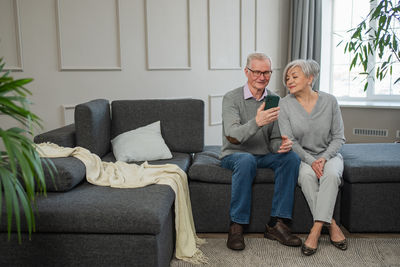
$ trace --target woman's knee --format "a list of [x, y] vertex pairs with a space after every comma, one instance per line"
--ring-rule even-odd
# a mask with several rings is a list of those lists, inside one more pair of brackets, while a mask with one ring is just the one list
[[324, 172], [323, 176], [320, 179], [320, 183], [327, 183], [331, 184], [335, 186], [340, 186], [341, 182], [341, 177], [339, 173], [330, 171], [332, 172]]
[[316, 175], [312, 168], [307, 163], [303, 162], [301, 162], [299, 170], [299, 176], [298, 183], [300, 186], [305, 185], [314, 184], [318, 184], [318, 180]]
[[318, 185], [317, 176], [309, 173], [301, 173], [299, 174], [298, 183], [300, 187], [308, 187], [314, 185]]

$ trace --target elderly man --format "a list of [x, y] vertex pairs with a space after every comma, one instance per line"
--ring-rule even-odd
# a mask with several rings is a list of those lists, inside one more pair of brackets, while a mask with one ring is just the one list
[[264, 110], [265, 105], [264, 98], [268, 95], [275, 95], [267, 88], [272, 72], [271, 59], [262, 53], [253, 53], [248, 56], [246, 66], [244, 70], [248, 80], [246, 84], [225, 94], [223, 101], [222, 113], [223, 123], [223, 144], [221, 154], [221, 163], [222, 167], [232, 170], [232, 180], [230, 210], [230, 225], [227, 243], [228, 248], [235, 250], [243, 250], [245, 246], [243, 235], [243, 225], [249, 224], [251, 207], [252, 191], [252, 184], [258, 168], [272, 168], [275, 174], [274, 191], [270, 220], [266, 226], [265, 237], [279, 242], [288, 246], [301, 246], [301, 240], [292, 234], [287, 224], [291, 220], [294, 197], [294, 190], [297, 183], [300, 160], [298, 156], [291, 150], [292, 142], [287, 136], [281, 136], [277, 122], [279, 111], [279, 107], [272, 108]]

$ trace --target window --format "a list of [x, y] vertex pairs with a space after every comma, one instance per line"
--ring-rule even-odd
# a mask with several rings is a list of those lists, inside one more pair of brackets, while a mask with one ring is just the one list
[[[340, 100], [352, 100], [373, 101], [377, 100], [386, 101], [400, 101], [400, 83], [393, 84], [396, 79], [400, 76], [400, 64], [396, 63], [393, 67], [393, 76], [388, 75], [381, 81], [375, 78], [375, 82], [369, 80], [368, 90], [364, 92], [365, 75], [358, 75], [358, 73], [363, 71], [362, 68], [357, 66], [350, 71], [348, 70], [351, 63], [352, 56], [347, 53], [344, 54], [344, 42], [338, 46], [339, 42], [349, 35], [348, 30], [356, 27], [366, 16], [370, 10], [376, 3], [369, 0], [333, 0], [329, 9], [332, 16], [327, 16], [330, 20], [331, 24], [323, 21], [323, 33], [327, 26], [331, 26], [331, 31], [327, 31], [329, 36], [323, 37], [323, 48], [322, 57], [328, 57], [330, 61], [330, 70], [323, 72], [321, 67], [321, 84], [325, 84], [325, 88], [321, 86], [321, 90], [325, 90], [334, 95]], [[378, 59], [373, 56], [368, 60], [371, 62], [370, 67], [373, 68]], [[392, 25], [400, 33], [400, 25], [398, 21]], [[324, 46], [328, 41], [332, 43], [328, 46]], [[322, 81], [324, 78], [331, 82]], [[326, 66], [322, 61], [321, 66]], [[372, 68], [372, 73], [376, 73]]]

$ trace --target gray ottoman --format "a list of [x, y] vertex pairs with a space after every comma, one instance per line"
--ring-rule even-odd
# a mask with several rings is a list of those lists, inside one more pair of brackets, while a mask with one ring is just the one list
[[400, 144], [392, 143], [374, 143], [372, 144], [348, 144], [344, 145], [341, 152], [344, 158], [344, 185], [342, 191], [341, 216], [341, 222], [349, 232], [400, 232]]

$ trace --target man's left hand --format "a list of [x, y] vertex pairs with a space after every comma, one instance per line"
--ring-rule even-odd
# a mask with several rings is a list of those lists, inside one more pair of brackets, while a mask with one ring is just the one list
[[279, 153], [286, 153], [290, 151], [292, 147], [293, 143], [287, 136], [283, 135], [282, 137], [281, 135], [282, 141], [281, 145], [278, 151], [276, 152]]

